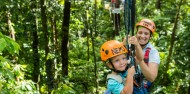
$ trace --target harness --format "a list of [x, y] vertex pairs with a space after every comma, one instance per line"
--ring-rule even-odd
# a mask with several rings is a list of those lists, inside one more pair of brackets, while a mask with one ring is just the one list
[[[135, 77], [134, 82], [134, 86], [138, 88], [139, 89], [143, 88], [142, 87], [143, 85], [143, 87], [148, 89], [148, 87], [149, 89], [152, 84], [150, 81], [147, 81], [142, 73], [138, 73], [140, 74], [136, 74]], [[147, 47], [144, 55], [144, 61], [147, 66], [148, 66], [149, 59], [149, 55], [151, 48]]]

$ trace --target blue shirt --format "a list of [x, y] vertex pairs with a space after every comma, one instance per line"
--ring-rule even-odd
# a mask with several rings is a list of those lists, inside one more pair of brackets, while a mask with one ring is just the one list
[[[121, 83], [114, 79], [110, 78], [109, 80], [108, 78], [108, 82], [107, 86], [108, 90], [112, 92], [114, 94], [120, 94], [124, 87], [124, 83]], [[122, 78], [124, 82], [127, 75], [127, 70], [126, 72], [122, 74], [123, 73], [119, 73], [119, 74]]]

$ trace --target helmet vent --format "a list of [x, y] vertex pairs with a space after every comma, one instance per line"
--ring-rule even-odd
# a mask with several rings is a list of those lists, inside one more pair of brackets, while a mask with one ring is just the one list
[[153, 29], [155, 29], [155, 26], [153, 26]]
[[110, 52], [107, 50], [104, 52], [107, 54]]
[[104, 49], [101, 50], [104, 51]]

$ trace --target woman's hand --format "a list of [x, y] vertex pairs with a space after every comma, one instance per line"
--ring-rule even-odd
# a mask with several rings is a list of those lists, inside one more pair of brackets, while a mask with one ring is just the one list
[[[128, 36], [128, 42], [129, 44], [133, 44], [135, 46], [136, 60], [139, 64], [144, 58], [141, 46], [140, 45], [137, 38], [135, 37], [137, 36]], [[123, 44], [125, 40], [126, 42], [126, 39], [124, 39]]]
[[131, 44], [135, 45], [136, 46], [140, 46], [140, 45], [136, 37], [137, 36], [128, 36], [128, 43]]
[[[136, 46], [140, 46], [140, 45], [136, 37], [137, 36], [132, 36], [128, 35], [128, 44], [132, 44]], [[125, 37], [123, 40], [123, 44], [126, 45], [126, 41], [127, 41]]]

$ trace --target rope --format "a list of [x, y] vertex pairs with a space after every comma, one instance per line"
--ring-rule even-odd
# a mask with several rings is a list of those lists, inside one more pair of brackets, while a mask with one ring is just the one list
[[134, 85], [140, 88], [141, 88], [142, 84], [142, 82], [141, 75], [142, 77], [140, 70], [136, 64], [135, 61], [134, 57], [135, 55], [135, 49], [134, 45], [129, 45], [128, 42], [128, 35], [130, 35], [134, 36], [135, 19], [135, 5], [136, 1], [134, 0], [125, 0], [124, 5], [124, 20], [126, 32], [126, 44], [127, 48], [129, 51], [128, 55], [127, 56], [127, 57], [130, 61], [130, 65], [128, 66], [134, 65], [135, 67], [136, 75], [135, 73], [134, 80]]

